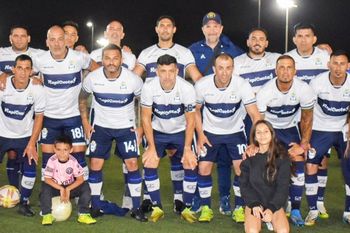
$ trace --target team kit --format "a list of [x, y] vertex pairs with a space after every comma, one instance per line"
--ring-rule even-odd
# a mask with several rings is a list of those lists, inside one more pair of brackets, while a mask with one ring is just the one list
[[[296, 48], [284, 54], [268, 52], [268, 32], [262, 28], [252, 28], [247, 35], [247, 51], [242, 50], [223, 34], [223, 21], [218, 13], [210, 12], [203, 17], [202, 24], [203, 39], [186, 48], [172, 41], [177, 27], [173, 17], [166, 15], [159, 17], [154, 27], [159, 42], [143, 50], [137, 58], [122, 41], [125, 35], [122, 22], [114, 20], [107, 24], [104, 35], [110, 44], [90, 52], [82, 45], [77, 45], [79, 26], [71, 21], [49, 27], [46, 40], [47, 51], [29, 47], [30, 37], [29, 29], [23, 25], [12, 26], [9, 37], [11, 46], [0, 48], [0, 159], [7, 158], [6, 167], [8, 183], [19, 190], [18, 213], [28, 217], [36, 215], [29, 203], [35, 180], [41, 177], [40, 205], [43, 225], [51, 225], [55, 220], [51, 199], [59, 195], [61, 202], [66, 203], [75, 197], [78, 208], [78, 223], [93, 224], [103, 215], [130, 216], [139, 221], [165, 221], [160, 192], [160, 178], [158, 172], [160, 159], [167, 156], [170, 162], [170, 175], [173, 188], [173, 200], [174, 212], [187, 222], [211, 222], [214, 216], [211, 206], [213, 181], [212, 170], [216, 163], [220, 214], [231, 216], [234, 222], [245, 223], [246, 206], [258, 206], [273, 213], [282, 209], [294, 226], [317, 226], [317, 220], [329, 217], [324, 199], [328, 174], [328, 161], [333, 147], [339, 158], [345, 186], [343, 221], [350, 225], [350, 161], [348, 149], [350, 82], [347, 78], [349, 63], [347, 52], [340, 50], [334, 51], [326, 44], [317, 44], [316, 29], [314, 25], [305, 22], [295, 25], [293, 39]], [[282, 197], [284, 207], [275, 207], [273, 201], [264, 207], [259, 188], [250, 193], [241, 192], [241, 166], [242, 161], [258, 153], [258, 149], [249, 143], [250, 130], [256, 122], [263, 119], [272, 124], [278, 142], [288, 151], [291, 169], [289, 186]], [[104, 199], [103, 193], [108, 193], [108, 189], [103, 189], [103, 168], [111, 153], [117, 155], [122, 161], [124, 181], [122, 206]], [[304, 217], [300, 209], [304, 190], [309, 211]], [[277, 220], [264, 221], [272, 230]], [[41, 165], [39, 161], [38, 144], [41, 148]], [[37, 166], [41, 166], [41, 175], [37, 173]], [[253, 198], [254, 203], [246, 203]]]

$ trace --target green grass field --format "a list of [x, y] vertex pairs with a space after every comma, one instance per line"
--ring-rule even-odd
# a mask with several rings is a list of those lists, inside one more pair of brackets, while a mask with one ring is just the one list
[[[75, 207], [70, 219], [64, 222], [57, 222], [50, 226], [45, 227], [41, 225], [41, 218], [38, 214], [40, 210], [38, 199], [39, 184], [38, 181], [31, 199], [31, 203], [37, 213], [35, 217], [25, 217], [17, 214], [17, 207], [10, 209], [0, 208], [0, 233], [21, 232], [29, 232], [34, 233], [47, 232], [51, 233], [60, 232], [81, 232], [85, 233], [94, 232], [160, 232], [164, 233], [171, 232], [243, 232], [243, 225], [235, 224], [230, 217], [221, 215], [218, 211], [218, 200], [217, 187], [214, 186], [213, 200], [214, 218], [212, 222], [208, 224], [198, 223], [190, 224], [180, 219], [178, 215], [174, 214], [172, 210], [172, 186], [170, 180], [169, 165], [168, 158], [162, 160], [160, 171], [162, 200], [165, 213], [165, 218], [156, 223], [151, 222], [145, 223], [141, 223], [136, 221], [127, 215], [126, 217], [104, 216], [98, 219], [97, 224], [89, 226], [80, 224], [76, 222], [76, 212]], [[344, 195], [344, 188], [339, 166], [339, 160], [333, 157], [330, 162], [330, 167], [328, 184], [326, 192], [326, 206], [330, 215], [330, 219], [326, 220], [320, 220], [316, 227], [291, 228], [291, 232], [315, 232], [319, 233], [328, 232], [336, 233], [345, 232], [350, 232], [350, 226], [343, 223], [341, 219], [343, 211]], [[104, 193], [107, 199], [121, 204], [121, 200], [123, 187], [123, 181], [120, 160], [113, 156], [106, 164], [104, 170]], [[1, 164], [0, 175], [0, 184], [3, 185], [7, 183], [5, 164]], [[305, 197], [303, 200], [303, 216], [307, 214]], [[268, 232], [265, 227], [264, 232]]]

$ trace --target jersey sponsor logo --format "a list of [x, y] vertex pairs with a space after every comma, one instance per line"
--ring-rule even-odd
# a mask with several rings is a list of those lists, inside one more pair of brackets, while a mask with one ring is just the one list
[[44, 85], [47, 87], [54, 89], [68, 89], [76, 86], [80, 84], [81, 82], [81, 72], [75, 72], [77, 73], [65, 74], [44, 74]]
[[284, 105], [276, 107], [267, 107], [267, 112], [271, 113], [272, 114], [282, 118], [284, 117], [288, 117], [292, 116], [296, 114], [300, 107], [300, 104], [296, 104], [298, 105]]
[[321, 108], [324, 114], [331, 116], [342, 116], [347, 114], [349, 110], [349, 108], [350, 102], [344, 101], [333, 101], [321, 99], [322, 98], [318, 97], [317, 102], [318, 104]]
[[248, 80], [252, 87], [262, 86], [263, 85], [268, 81], [272, 79], [275, 75], [275, 70], [273, 69], [269, 69], [271, 70], [267, 70], [254, 72], [242, 74], [239, 75], [242, 77]]
[[179, 105], [172, 104], [166, 105], [153, 103], [152, 108], [154, 115], [162, 119], [169, 119], [179, 117], [183, 115], [185, 110], [185, 108], [183, 104], [177, 104]]
[[15, 64], [15, 62], [13, 61], [0, 61], [0, 71], [1, 71], [5, 73], [12, 73], [12, 69]]
[[[146, 64], [146, 78], [154, 78], [156, 75], [157, 77], [156, 73], [157, 63], [155, 62], [151, 63]], [[179, 64], [178, 62], [177, 66], [179, 70], [178, 75], [183, 78], [185, 75], [185, 66], [183, 64]]]
[[221, 118], [225, 118], [230, 117], [234, 115], [241, 104], [241, 101], [240, 101], [236, 103], [218, 103], [216, 104], [205, 102], [205, 106], [209, 111], [211, 114], [217, 117]]
[[27, 114], [32, 108], [33, 104], [21, 105], [16, 105], [3, 102], [2, 101], [1, 106], [2, 110], [5, 116], [9, 118], [19, 120], [23, 120]]
[[96, 102], [102, 106], [116, 108], [125, 106], [132, 102], [134, 99], [134, 95], [133, 93], [127, 94], [118, 94], [104, 93], [100, 93], [94, 92], [94, 95]]
[[319, 74], [324, 72], [328, 70], [326, 69], [310, 69], [308, 70], [297, 70], [297, 72], [296, 74], [299, 79], [306, 82], [307, 83], [309, 83], [313, 78]]

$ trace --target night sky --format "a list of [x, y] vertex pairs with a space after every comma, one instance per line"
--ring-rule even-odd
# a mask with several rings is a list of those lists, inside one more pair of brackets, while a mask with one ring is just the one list
[[[154, 29], [156, 19], [161, 15], [166, 14], [172, 15], [176, 19], [177, 29], [174, 42], [187, 46], [203, 38], [201, 27], [202, 17], [209, 11], [215, 11], [222, 15], [225, 34], [229, 36], [233, 42], [246, 49], [245, 41], [249, 30], [257, 25], [258, 0], [135, 0], [122, 1], [118, 0], [82, 1], [75, 0], [65, 1], [49, 0], [43, 1], [11, 0], [1, 2], [0, 27], [0, 47], [9, 46], [8, 38], [10, 25], [19, 24], [26, 24], [30, 30], [32, 38], [31, 47], [46, 49], [45, 42], [47, 29], [54, 24], [60, 24], [66, 20], [76, 21], [80, 26], [80, 38], [78, 43], [90, 46], [90, 29], [84, 26], [89, 19], [95, 23], [95, 38], [102, 36], [107, 23], [113, 19], [120, 20], [124, 25], [126, 36], [123, 43], [130, 47], [137, 56], [141, 50], [157, 42], [157, 38]], [[317, 27], [318, 43], [328, 43], [335, 49], [343, 49], [350, 52], [350, 22], [348, 14], [350, 7], [350, 0], [295, 0], [298, 7], [291, 9], [289, 18], [290, 32], [289, 49], [294, 48], [291, 40], [292, 26], [301, 21], [312, 22]], [[270, 46], [268, 50], [276, 52], [284, 52], [285, 11], [278, 7], [275, 0], [262, 0], [262, 11], [261, 24], [269, 33]]]

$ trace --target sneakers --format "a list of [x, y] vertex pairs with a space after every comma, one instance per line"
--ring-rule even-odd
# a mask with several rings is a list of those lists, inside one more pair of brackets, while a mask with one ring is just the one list
[[204, 205], [206, 206], [202, 206], [201, 213], [201, 214], [198, 220], [200, 222], [210, 222], [213, 218], [213, 213], [212, 209], [210, 209], [208, 205]]
[[286, 216], [289, 217], [290, 217], [291, 211], [291, 202], [289, 201], [287, 201], [287, 204], [285, 208]]
[[92, 218], [90, 214], [86, 213], [84, 214], [79, 214], [77, 221], [80, 223], [88, 224], [88, 225], [96, 223], [96, 219]]
[[55, 220], [51, 213], [49, 214], [43, 215], [42, 224], [43, 225], [52, 225], [54, 220]]
[[317, 208], [319, 212], [319, 217], [322, 219], [327, 219], [329, 218], [329, 214], [328, 214], [323, 202], [318, 201], [317, 204]]
[[201, 210], [201, 200], [199, 196], [195, 195], [193, 199], [192, 204], [191, 210], [196, 213], [199, 213]]
[[194, 213], [190, 208], [185, 208], [181, 213], [181, 218], [185, 220], [190, 223], [194, 223], [197, 219], [195, 215], [195, 211]]
[[174, 211], [175, 213], [180, 215], [183, 210], [184, 210], [185, 206], [183, 202], [179, 200], [174, 200]]
[[305, 224], [303, 219], [302, 217], [299, 209], [293, 209], [290, 213], [290, 219], [293, 225], [301, 227]]
[[21, 203], [19, 206], [18, 210], [17, 212], [22, 215], [29, 217], [31, 217], [35, 215], [35, 213], [27, 203]]
[[159, 219], [164, 217], [164, 211], [160, 208], [157, 206], [151, 208], [153, 209], [151, 216], [150, 215], [150, 220], [154, 222], [157, 222]]
[[232, 215], [232, 219], [237, 223], [244, 223], [245, 219], [244, 210], [242, 206], [237, 206], [233, 212]]
[[319, 212], [318, 210], [310, 210], [306, 218], [305, 219], [305, 225], [308, 226], [314, 226], [318, 218]]
[[231, 210], [230, 200], [230, 196], [224, 196], [220, 198], [220, 203], [219, 212], [224, 215], [231, 215], [232, 211]]
[[131, 211], [131, 217], [141, 222], [147, 222], [148, 220], [146, 216], [144, 214], [140, 208], [138, 208]]
[[350, 224], [350, 214], [345, 215], [344, 213], [343, 218], [343, 222], [347, 224]]
[[143, 212], [143, 213], [147, 213], [152, 211], [152, 203], [150, 199], [147, 199], [143, 200], [141, 205], [140, 207]]

